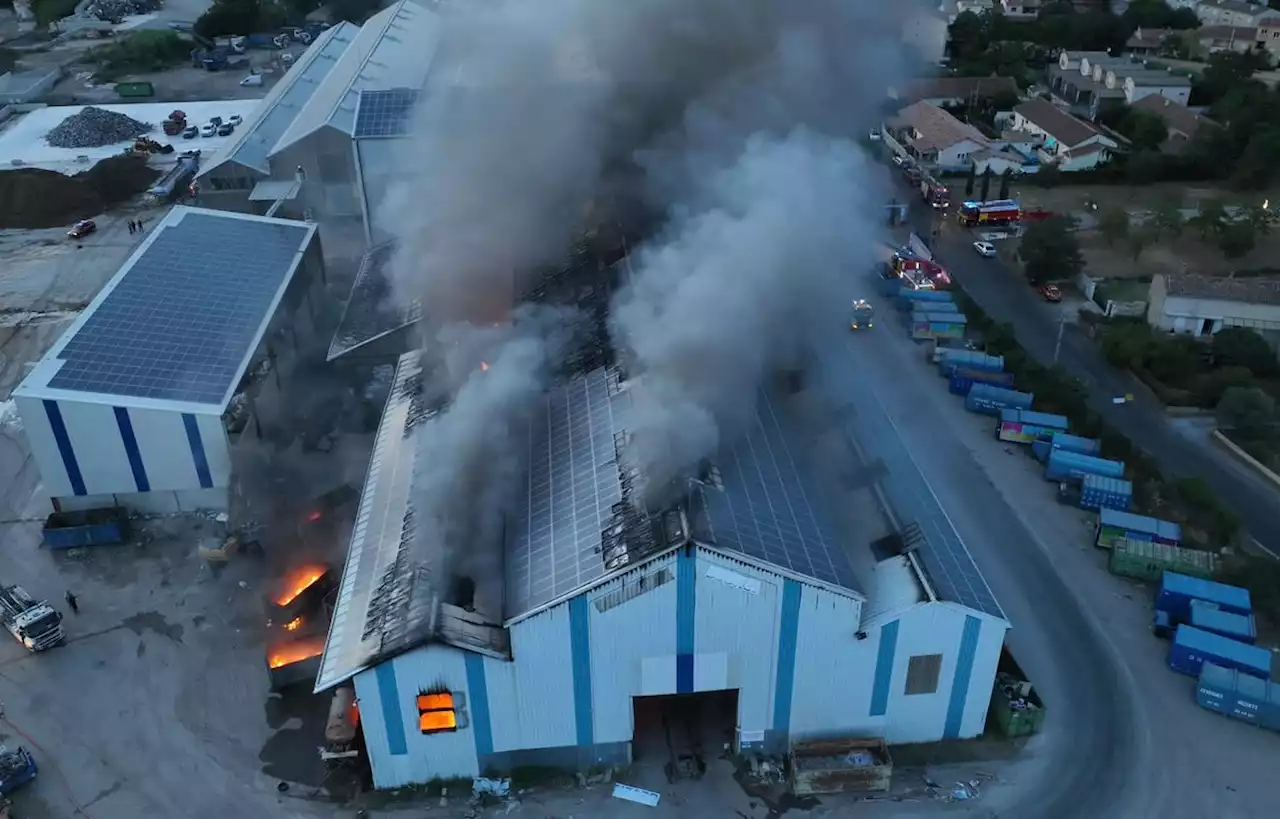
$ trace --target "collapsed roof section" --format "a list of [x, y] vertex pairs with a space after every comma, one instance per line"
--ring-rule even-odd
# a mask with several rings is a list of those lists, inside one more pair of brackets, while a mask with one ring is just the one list
[[396, 243], [386, 243], [373, 248], [366, 252], [361, 261], [354, 284], [328, 352], [328, 362], [365, 349], [375, 342], [412, 327], [422, 315], [420, 301], [400, 305], [394, 298], [390, 278], [390, 266], [395, 253]]

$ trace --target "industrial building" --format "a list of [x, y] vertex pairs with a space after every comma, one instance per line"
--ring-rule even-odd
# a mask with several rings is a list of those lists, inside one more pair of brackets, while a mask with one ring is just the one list
[[160, 221], [93, 301], [16, 388], [13, 397], [46, 491], [57, 510], [72, 510], [121, 505], [144, 513], [228, 507], [233, 440], [255, 421], [262, 429], [256, 406], [271, 406], [282, 363], [301, 340], [320, 331], [313, 319], [313, 291], [323, 287], [324, 267], [315, 224], [179, 206]]
[[[198, 177], [200, 204], [221, 209], [263, 213], [277, 200], [285, 200], [279, 213], [309, 220], [358, 219], [363, 215], [355, 147], [356, 109], [362, 92], [406, 86], [422, 87], [431, 65], [441, 35], [438, 15], [413, 0], [401, 0], [376, 14], [360, 27], [343, 22], [321, 33], [272, 89], [256, 110], [237, 130], [232, 140], [202, 168]], [[305, 185], [295, 184], [299, 168], [305, 177]]]
[[[414, 505], [419, 429], [433, 422], [434, 412], [421, 406], [421, 354], [402, 356], [369, 467], [316, 689], [322, 691], [353, 681], [375, 784], [383, 788], [533, 764], [578, 769], [630, 763], [641, 710], [676, 697], [706, 711], [722, 708], [734, 716], [728, 728], [736, 751], [776, 753], [798, 739], [873, 735], [897, 744], [969, 737], [981, 734], [1008, 622], [967, 551], [938, 509], [880, 543], [842, 543], [804, 459], [787, 395], [762, 390], [753, 426], [690, 481], [685, 499], [666, 509], [647, 510], [635, 491], [639, 477], [623, 461], [633, 385], [614, 368], [588, 359], [546, 395], [528, 428], [528, 466], [518, 511], [508, 519], [502, 569], [459, 586], [435, 576], [439, 547], [417, 538]], [[919, 494], [915, 485], [894, 481], [889, 495]]]

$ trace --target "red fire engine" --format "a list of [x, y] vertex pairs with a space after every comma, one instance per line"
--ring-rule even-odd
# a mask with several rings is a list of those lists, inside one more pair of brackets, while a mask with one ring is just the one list
[[963, 226], [992, 225], [1008, 225], [1020, 221], [1022, 215], [1021, 210], [1016, 200], [997, 200], [985, 202], [968, 201], [962, 204], [959, 213], [959, 221]]
[[929, 175], [924, 175], [920, 181], [920, 186], [922, 197], [932, 208], [945, 211], [950, 208], [950, 192], [948, 187]]
[[894, 273], [905, 280], [915, 289], [948, 289], [951, 284], [951, 279], [945, 268], [935, 262], [902, 252], [894, 253], [891, 262], [891, 267]]

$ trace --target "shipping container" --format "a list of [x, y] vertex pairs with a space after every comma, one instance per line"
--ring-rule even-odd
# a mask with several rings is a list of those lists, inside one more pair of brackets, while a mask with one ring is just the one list
[[1111, 509], [1128, 512], [1132, 502], [1133, 484], [1126, 480], [1095, 475], [1085, 475], [1081, 482], [1080, 507], [1094, 510]]
[[1280, 731], [1280, 684], [1264, 680], [1207, 661], [1203, 663], [1196, 690], [1196, 702], [1202, 707], [1230, 717], [1274, 731]]
[[1124, 462], [1114, 461], [1067, 451], [1062, 449], [1055, 449], [1050, 454], [1046, 462], [1045, 479], [1053, 481], [1069, 480], [1080, 481], [1086, 475], [1093, 474], [1108, 477], [1122, 478], [1125, 470]]
[[891, 787], [892, 761], [888, 747], [882, 739], [856, 739], [806, 741], [794, 743], [790, 752], [790, 775], [792, 792], [798, 796], [844, 793], [886, 792]]
[[1042, 463], [1046, 462], [1053, 450], [1058, 449], [1085, 455], [1096, 456], [1101, 453], [1101, 441], [1097, 439], [1091, 439], [1073, 435], [1063, 432], [1054, 434], [1049, 440], [1033, 443], [1033, 452], [1036, 458]]
[[897, 303], [897, 307], [900, 312], [906, 312], [910, 311], [946, 314], [961, 314], [959, 306], [952, 302], [948, 301], [943, 302], [939, 301], [922, 302], [904, 297], [900, 297]]
[[900, 287], [899, 297], [914, 301], [936, 303], [948, 303], [953, 302], [953, 294], [949, 291], [944, 291], [928, 289], [916, 289], [908, 287]]
[[1099, 520], [1096, 526], [1095, 545], [1101, 548], [1111, 548], [1114, 543], [1120, 540], [1148, 540], [1169, 545], [1179, 546], [1181, 538], [1180, 526], [1175, 523], [1111, 508], [1099, 509]]
[[1176, 624], [1172, 620], [1167, 612], [1156, 610], [1153, 614], [1153, 633], [1160, 639], [1171, 639], [1176, 628]]
[[965, 406], [968, 411], [997, 416], [1005, 409], [1029, 409], [1035, 399], [1032, 393], [1019, 392], [985, 384], [975, 384], [970, 390], [966, 397]]
[[1190, 602], [1188, 624], [1199, 629], [1248, 644], [1253, 644], [1256, 640], [1256, 624], [1253, 615], [1244, 615], [1225, 611], [1212, 602], [1197, 599]]
[[1110, 572], [1116, 575], [1159, 584], [1165, 572], [1170, 571], [1193, 577], [1208, 579], [1213, 577], [1217, 569], [1216, 556], [1211, 553], [1144, 540], [1120, 540], [1113, 543], [1108, 564]]
[[1198, 678], [1206, 661], [1262, 679], [1269, 679], [1271, 670], [1271, 652], [1265, 649], [1240, 642], [1192, 627], [1184, 623], [1178, 626], [1169, 648], [1167, 663], [1171, 670]]
[[1064, 416], [1017, 409], [1006, 409], [1001, 412], [1001, 421], [995, 430], [998, 440], [1019, 443], [1030, 444], [1042, 438], [1051, 437], [1054, 433], [1066, 430], [1069, 424], [1068, 419]]
[[911, 315], [911, 337], [915, 339], [963, 338], [967, 319], [961, 313], [926, 313], [916, 312]]
[[1014, 387], [1014, 375], [1010, 373], [985, 371], [962, 368], [956, 368], [952, 373], [949, 379], [948, 388], [952, 394], [966, 396], [973, 386], [980, 383], [1010, 389]]
[[1245, 589], [1190, 575], [1166, 570], [1162, 575], [1155, 599], [1156, 608], [1169, 612], [1177, 622], [1187, 622], [1190, 612], [1190, 601], [1201, 600], [1214, 603], [1225, 611], [1240, 614], [1253, 614], [1250, 593]]
[[977, 351], [953, 348], [940, 348], [935, 353], [940, 375], [948, 378], [958, 368], [988, 372], [1003, 372], [1004, 360], [1002, 356], [993, 356]]

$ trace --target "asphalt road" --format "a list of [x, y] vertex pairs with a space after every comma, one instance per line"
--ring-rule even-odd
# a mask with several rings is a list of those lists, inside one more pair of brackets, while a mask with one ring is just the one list
[[[1201, 478], [1214, 488], [1220, 500], [1239, 516], [1250, 536], [1271, 553], [1280, 557], [1280, 519], [1275, 492], [1226, 468], [1197, 445], [1173, 429], [1164, 410], [1153, 397], [1134, 390], [1131, 377], [1109, 366], [1094, 343], [1071, 324], [1066, 324], [1057, 363], [1088, 386], [1090, 405], [1113, 427], [1155, 458], [1165, 475]], [[952, 223], [930, 242], [938, 259], [966, 291], [992, 318], [1012, 324], [1019, 341], [1034, 358], [1046, 364], [1052, 363], [1059, 330], [1056, 315], [1019, 273], [999, 260], [980, 258], [972, 248], [973, 237]], [[912, 207], [911, 220], [913, 227], [927, 237], [934, 218], [924, 207]], [[1135, 401], [1116, 405], [1112, 398], [1135, 392]]]

